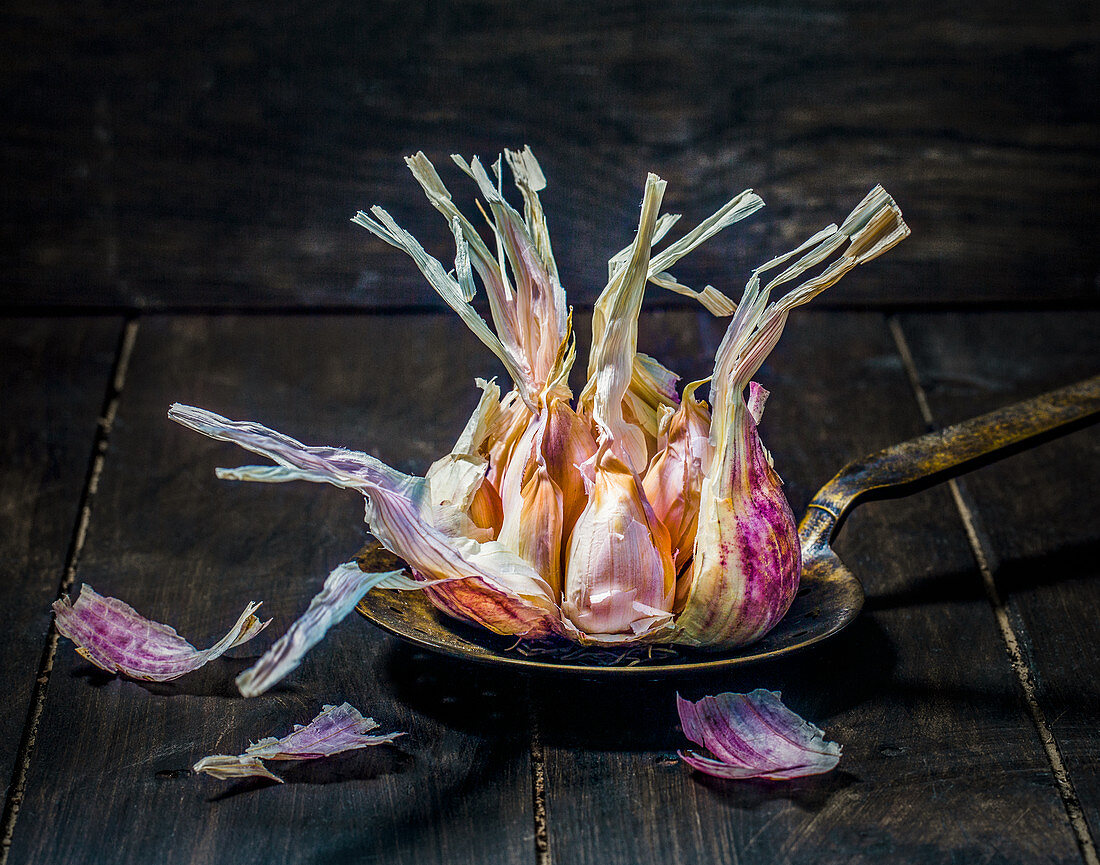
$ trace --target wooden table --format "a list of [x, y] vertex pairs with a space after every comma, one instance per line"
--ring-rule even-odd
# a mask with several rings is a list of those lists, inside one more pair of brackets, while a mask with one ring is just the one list
[[[874, 181], [882, 182], [904, 207], [914, 237], [798, 314], [758, 378], [774, 392], [762, 430], [796, 513], [844, 462], [889, 444], [1098, 372], [1097, 13], [1091, 4], [936, 4], [920, 12], [835, 0], [752, 5], [643, 3], [391, 3], [85, 4], [11, 4], [0, 15], [6, 61], [0, 355], [4, 423], [0, 451], [3, 658], [0, 677], [0, 775], [6, 784], [2, 856], [16, 863], [408, 863], [1095, 862], [1100, 818], [1100, 506], [1100, 433], [1086, 429], [912, 498], [860, 507], [836, 547], [868, 589], [867, 609], [853, 626], [819, 650], [722, 678], [614, 686], [497, 674], [415, 652], [353, 616], [274, 691], [246, 702], [231, 680], [302, 611], [328, 572], [365, 540], [360, 499], [325, 487], [222, 484], [211, 471], [240, 455], [166, 421], [174, 400], [265, 423], [310, 442], [358, 446], [405, 470], [421, 471], [448, 446], [476, 401], [472, 378], [502, 373], [402, 256], [345, 222], [357, 210], [379, 201], [442, 258], [449, 237], [399, 160], [421, 147], [438, 161], [530, 142], [551, 181], [543, 202], [582, 336], [608, 257], [630, 239], [646, 169], [669, 180], [667, 206], [693, 224], [737, 190], [753, 185], [770, 207], [682, 262], [679, 279], [736, 293], [751, 268], [848, 209]], [[690, 695], [769, 687], [845, 747], [834, 773], [790, 783], [708, 781], [679, 763], [674, 691]], [[272, 631], [176, 683], [146, 684], [101, 674], [51, 630], [50, 602], [86, 582], [207, 645], [249, 600], [263, 600]], [[345, 700], [406, 736], [395, 745], [288, 769], [284, 786], [220, 783], [186, 771], [202, 755], [231, 753]], [[707, 374], [723, 322], [656, 293], [641, 323], [640, 345], [689, 379]]]

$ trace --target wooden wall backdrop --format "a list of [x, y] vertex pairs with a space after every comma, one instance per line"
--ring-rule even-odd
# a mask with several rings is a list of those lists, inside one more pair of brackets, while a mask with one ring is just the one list
[[[551, 182], [545, 200], [565, 283], [576, 303], [590, 302], [601, 285], [607, 257], [629, 240], [647, 169], [669, 180], [668, 206], [697, 221], [742, 187], [756, 187], [770, 206], [750, 223], [718, 239], [678, 269], [683, 282], [739, 290], [749, 268], [819, 226], [838, 218], [876, 181], [895, 193], [914, 230], [914, 238], [857, 285], [841, 286], [824, 303], [835, 306], [1097, 305], [1098, 46], [1096, 4], [1084, 2], [882, 4], [857, 0], [767, 0], [755, 4], [657, 0], [634, 2], [396, 2], [249, 0], [176, 4], [91, 0], [14, 0], [1, 11], [4, 185], [0, 197], [0, 305], [16, 308], [414, 308], [438, 303], [409, 263], [347, 222], [356, 209], [382, 202], [439, 256], [450, 255], [446, 226], [427, 206], [400, 160], [420, 148], [441, 162], [450, 151], [492, 157], [504, 146], [533, 145]], [[452, 189], [471, 191], [456, 169], [449, 172]]]

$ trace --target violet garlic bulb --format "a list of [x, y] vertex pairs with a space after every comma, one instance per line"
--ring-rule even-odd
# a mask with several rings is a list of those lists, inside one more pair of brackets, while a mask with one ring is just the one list
[[[174, 405], [169, 417], [214, 438], [230, 441], [273, 459], [277, 466], [222, 470], [222, 477], [257, 481], [320, 480], [362, 493], [371, 532], [409, 565], [413, 579], [399, 588], [421, 588], [440, 611], [499, 633], [530, 640], [561, 639], [584, 643], [678, 642], [708, 649], [741, 645], [761, 637], [784, 615], [797, 589], [801, 565], [794, 518], [757, 430], [767, 392], [751, 380], [780, 337], [789, 313], [905, 237], [909, 231], [890, 195], [876, 186], [840, 226], [828, 226], [791, 252], [754, 270], [738, 305], [710, 285], [697, 291], [677, 281], [669, 269], [704, 241], [764, 206], [752, 189], [738, 194], [695, 228], [656, 252], [680, 217], [661, 213], [665, 181], [648, 176], [635, 240], [609, 260], [607, 283], [595, 305], [586, 382], [574, 404], [569, 379], [576, 355], [572, 324], [539, 197], [546, 178], [527, 148], [496, 161], [490, 174], [478, 159], [452, 158], [478, 188], [492, 235], [487, 241], [456, 205], [435, 168], [422, 152], [406, 160], [418, 183], [451, 228], [456, 248], [453, 270], [440, 263], [378, 206], [352, 220], [409, 255], [440, 296], [503, 364], [512, 388], [502, 397], [497, 383], [479, 381], [483, 396], [452, 450], [420, 477], [399, 473], [366, 453], [307, 445], [256, 424], [232, 421], [199, 409]], [[702, 392], [707, 380], [677, 390], [678, 375], [638, 349], [638, 320], [647, 284], [693, 297], [715, 316], [732, 316], [709, 379], [709, 408]], [[506, 161], [523, 201], [522, 215], [505, 200], [502, 183]], [[487, 295], [491, 326], [471, 304], [478, 289], [474, 275]], [[783, 295], [776, 289], [811, 274]]]

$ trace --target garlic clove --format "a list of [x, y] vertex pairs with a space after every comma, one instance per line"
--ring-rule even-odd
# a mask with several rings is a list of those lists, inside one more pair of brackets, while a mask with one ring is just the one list
[[547, 407], [541, 442], [541, 458], [552, 481], [556, 484], [562, 495], [563, 507], [562, 538], [568, 538], [588, 500], [584, 479], [579, 467], [590, 460], [596, 454], [597, 446], [588, 423], [575, 412], [564, 399], [552, 399]]
[[652, 513], [637, 475], [607, 450], [595, 469], [588, 502], [568, 540], [566, 557], [565, 588], [562, 612], [577, 629], [589, 634], [631, 634], [638, 623], [654, 615], [670, 613], [675, 591], [675, 575], [668, 532]]
[[679, 408], [665, 416], [658, 451], [644, 475], [643, 488], [657, 518], [669, 529], [676, 570], [680, 571], [692, 558], [698, 520], [700, 488], [710, 456], [709, 430], [710, 416], [705, 403], [695, 398], [696, 389], [705, 382], [701, 381], [686, 385]]
[[563, 584], [561, 544], [564, 517], [562, 492], [550, 476], [545, 465], [537, 465], [522, 490], [520, 513], [521, 531], [518, 538], [517, 551], [522, 558], [533, 566], [551, 588], [555, 602], [561, 599]]
[[484, 478], [472, 498], [468, 514], [475, 528], [481, 530], [481, 536], [469, 535], [480, 541], [496, 539], [503, 523], [503, 507], [499, 493], [488, 478]]
[[[909, 234], [892, 198], [878, 186], [861, 201], [841, 226], [828, 226], [791, 251], [754, 271], [718, 350], [712, 380], [711, 458], [701, 486], [698, 523], [690, 589], [677, 623], [677, 641], [710, 649], [733, 647], [754, 641], [771, 629], [787, 611], [797, 589], [802, 566], [795, 519], [756, 428], [767, 392], [751, 389], [746, 403], [745, 392], [751, 380], [779, 339], [790, 311], [815, 297], [856, 266], [877, 256]], [[821, 270], [776, 301], [768, 303], [771, 290], [819, 266]], [[760, 274], [793, 260], [763, 287]]]

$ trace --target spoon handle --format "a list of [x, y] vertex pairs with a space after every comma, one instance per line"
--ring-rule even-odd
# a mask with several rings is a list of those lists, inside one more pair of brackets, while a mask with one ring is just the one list
[[848, 464], [818, 492], [810, 504], [798, 531], [804, 546], [829, 542], [839, 529], [848, 511], [859, 501], [901, 497], [905, 496], [1100, 420], [1100, 379], [1099, 375], [887, 448]]

